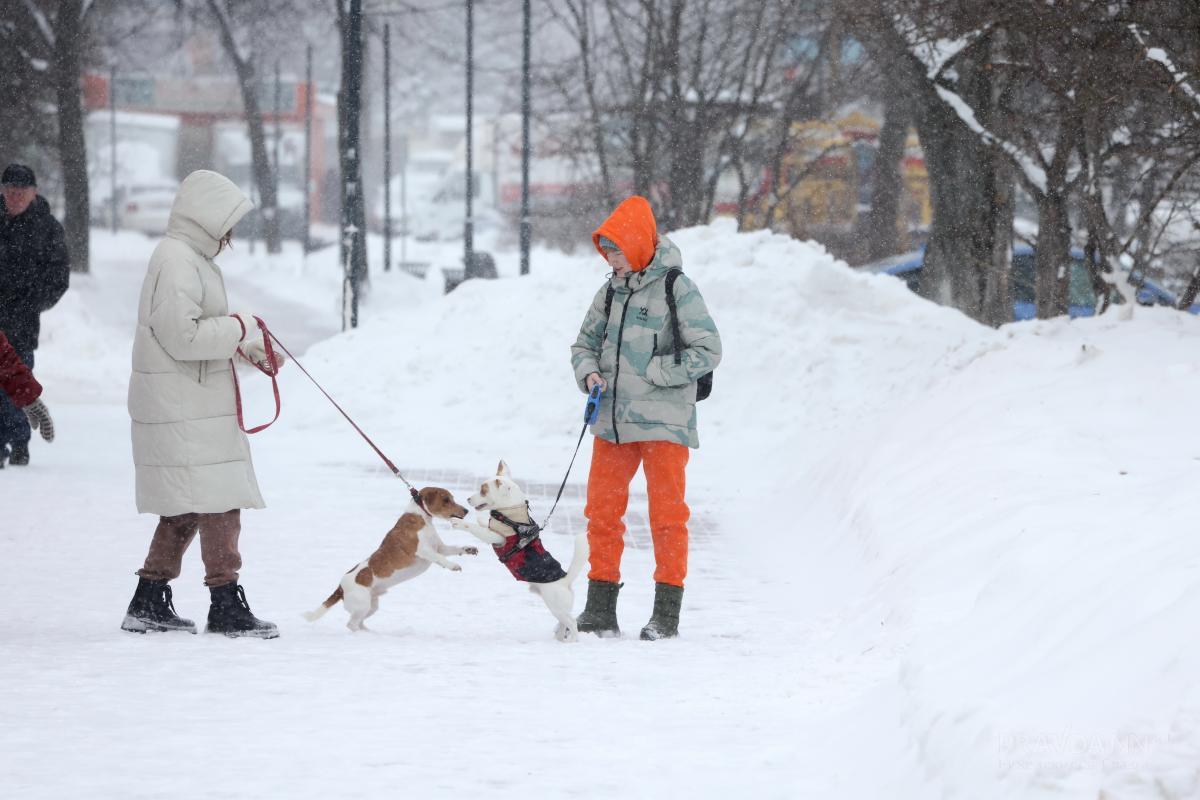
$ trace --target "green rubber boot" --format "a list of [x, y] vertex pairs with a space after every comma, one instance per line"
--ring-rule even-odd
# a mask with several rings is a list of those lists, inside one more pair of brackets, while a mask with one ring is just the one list
[[624, 584], [603, 581], [589, 580], [587, 597], [584, 610], [577, 618], [578, 632], [594, 633], [603, 638], [616, 637], [620, 635], [616, 613], [616, 604], [619, 590]]
[[683, 591], [683, 587], [660, 583], [655, 583], [655, 597], [651, 619], [641, 631], [640, 639], [650, 641], [676, 637], [678, 633], [678, 625]]

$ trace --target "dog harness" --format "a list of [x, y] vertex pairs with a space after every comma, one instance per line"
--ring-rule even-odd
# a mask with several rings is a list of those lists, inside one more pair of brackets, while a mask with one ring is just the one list
[[509, 570], [518, 581], [534, 583], [550, 583], [565, 577], [566, 573], [557, 560], [546, 551], [540, 540], [540, 528], [534, 523], [519, 523], [514, 521], [494, 509], [490, 516], [513, 531], [501, 544], [492, 546], [499, 559]]

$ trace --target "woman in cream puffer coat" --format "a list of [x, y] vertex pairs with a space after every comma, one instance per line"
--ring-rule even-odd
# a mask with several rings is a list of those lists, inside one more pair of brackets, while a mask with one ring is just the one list
[[196, 632], [194, 624], [175, 615], [167, 582], [180, 575], [182, 555], [198, 532], [211, 600], [208, 631], [273, 639], [278, 634], [274, 625], [253, 618], [238, 583], [240, 510], [264, 508], [253, 467], [248, 441], [237, 421], [233, 367], [236, 354], [261, 363], [266, 358], [262, 335], [250, 314], [230, 315], [221, 272], [213, 260], [231, 240], [233, 227], [253, 206], [235, 184], [218, 173], [204, 170], [191, 173], [181, 184], [170, 215], [166, 235], [152, 255], [140, 297], [128, 397], [136, 478], [137, 510], [161, 517], [122, 628], [134, 632], [177, 630]]

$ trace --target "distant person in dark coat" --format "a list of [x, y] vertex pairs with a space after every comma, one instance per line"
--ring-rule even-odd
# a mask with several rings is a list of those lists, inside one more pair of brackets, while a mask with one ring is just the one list
[[[51, 213], [49, 203], [38, 195], [36, 179], [32, 168], [18, 164], [9, 164], [0, 176], [2, 191], [0, 198], [0, 326], [22, 362], [32, 369], [40, 330], [40, 314], [54, 306], [66, 291], [69, 283], [69, 258], [62, 226]], [[14, 466], [28, 465], [31, 430], [27, 416], [5, 397], [0, 396], [0, 463], [7, 459]]]

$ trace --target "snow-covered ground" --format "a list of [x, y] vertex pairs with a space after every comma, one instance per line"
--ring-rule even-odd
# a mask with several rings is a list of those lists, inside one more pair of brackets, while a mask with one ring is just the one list
[[[202, 636], [133, 636], [117, 630], [155, 521], [135, 514], [124, 396], [137, 291], [152, 242], [140, 236], [95, 234], [96, 265], [46, 317], [37, 371], [60, 431], [53, 446], [35, 442], [32, 467], [0, 471], [5, 520], [0, 529], [0, 797], [616, 797], [925, 798], [1200, 797], [1200, 648], [1193, 634], [1200, 611], [1200, 548], [1187, 502], [1200, 474], [1192, 417], [1200, 402], [1200, 319], [1161, 309], [1136, 309], [1133, 317], [1026, 323], [991, 331], [912, 295], [899, 280], [855, 273], [814, 246], [765, 233], [738, 234], [721, 222], [673, 235], [721, 328], [726, 351], [712, 397], [700, 407], [702, 445], [688, 469], [695, 528], [680, 639], [650, 644], [635, 639], [653, 595], [643, 500], [635, 497], [619, 612], [625, 639], [557, 644], [550, 614], [484, 551], [457, 574], [435, 569], [387, 594], [370, 635], [350, 635], [340, 608], [311, 626], [299, 616], [325, 598], [344, 569], [373, 549], [407, 501], [401, 485], [292, 364], [282, 374], [283, 419], [252, 442], [268, 510], [243, 514], [243, 581], [256, 614], [280, 624], [282, 638], [267, 643]], [[534, 516], [544, 517], [578, 435], [582, 399], [572, 383], [567, 349], [605, 270], [597, 256], [535, 251], [532, 276], [518, 278], [515, 253], [497, 252], [502, 280], [468, 283], [443, 298], [438, 267], [460, 264], [454, 245], [424, 246], [428, 277], [375, 273], [359, 330], [339, 335], [340, 279], [332, 251], [270, 259], [240, 243], [224, 263], [233, 308], [260, 314], [414, 482], [444, 484], [462, 498], [504, 458], [535, 495]], [[545, 541], [564, 560], [581, 521], [588, 444]], [[190, 552], [175, 590], [176, 608], [202, 623], [207, 604], [198, 552]], [[268, 387], [247, 379], [251, 420], [270, 416]]]

